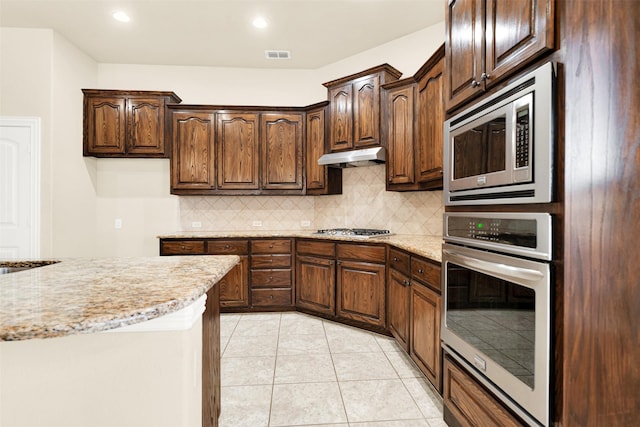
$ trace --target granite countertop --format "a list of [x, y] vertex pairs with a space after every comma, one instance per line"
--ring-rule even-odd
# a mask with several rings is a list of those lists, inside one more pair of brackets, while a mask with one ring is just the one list
[[394, 234], [387, 236], [374, 237], [366, 239], [345, 236], [317, 235], [314, 231], [294, 230], [289, 231], [187, 231], [157, 236], [161, 239], [173, 239], [198, 238], [202, 239], [211, 238], [236, 238], [285, 237], [308, 238], [326, 240], [345, 241], [367, 243], [386, 243], [390, 245], [424, 257], [439, 263], [441, 262], [442, 240], [442, 236], [423, 235]]
[[0, 275], [0, 341], [8, 341], [56, 337], [80, 333], [89, 333], [107, 330], [141, 322], [172, 313], [196, 301], [240, 261], [238, 256], [179, 256], [173, 257], [112, 258], [89, 258], [63, 259], [58, 262], [37, 260], [15, 261], [0, 261], [0, 267], [18, 267], [39, 266], [28, 270]]

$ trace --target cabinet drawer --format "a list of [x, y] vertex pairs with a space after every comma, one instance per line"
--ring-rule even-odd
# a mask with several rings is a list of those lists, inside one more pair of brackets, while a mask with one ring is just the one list
[[377, 263], [386, 263], [385, 255], [386, 251], [384, 246], [375, 246], [355, 244], [337, 244], [337, 255], [339, 259], [359, 260], [361, 261]]
[[283, 254], [275, 254], [271, 255], [251, 255], [251, 268], [268, 268], [287, 267], [291, 267], [291, 255]]
[[251, 250], [253, 254], [266, 253], [291, 253], [292, 249], [291, 244], [291, 240], [279, 239], [274, 239], [270, 240], [251, 240]]
[[336, 253], [336, 247], [335, 243], [328, 242], [306, 241], [297, 241], [297, 253], [301, 254], [322, 256], [325, 257], [335, 257]]
[[390, 268], [394, 269], [406, 275], [410, 275], [410, 258], [409, 254], [394, 249], [390, 249], [389, 254], [389, 264]]
[[291, 289], [254, 289], [252, 292], [252, 306], [290, 306], [292, 303], [292, 296]]
[[411, 277], [428, 285], [436, 290], [441, 291], [440, 274], [440, 266], [426, 260], [420, 258], [412, 257], [411, 260]]
[[205, 244], [204, 240], [177, 240], [173, 241], [161, 241], [161, 255], [200, 255], [205, 254], [204, 248]]
[[290, 287], [292, 283], [291, 277], [292, 269], [281, 269], [277, 270], [251, 270], [251, 287]]
[[248, 252], [248, 240], [242, 240], [238, 241], [234, 240], [207, 240], [207, 253], [209, 254], [224, 255], [228, 254], [241, 255], [246, 255]]

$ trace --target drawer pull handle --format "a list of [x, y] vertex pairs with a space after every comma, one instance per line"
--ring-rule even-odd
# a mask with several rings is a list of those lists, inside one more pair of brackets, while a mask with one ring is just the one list
[[398, 262], [400, 260], [396, 257], [393, 258], [394, 262]]
[[421, 274], [425, 273], [424, 272], [424, 270], [422, 269], [418, 269], [418, 273]]

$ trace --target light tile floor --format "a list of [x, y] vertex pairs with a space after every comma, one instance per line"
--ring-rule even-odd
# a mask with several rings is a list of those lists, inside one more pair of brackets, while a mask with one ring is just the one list
[[277, 313], [221, 314], [221, 335], [222, 353], [221, 368], [222, 402], [221, 427], [300, 426], [369, 427], [444, 427], [441, 398], [413, 363], [392, 338], [295, 312]]

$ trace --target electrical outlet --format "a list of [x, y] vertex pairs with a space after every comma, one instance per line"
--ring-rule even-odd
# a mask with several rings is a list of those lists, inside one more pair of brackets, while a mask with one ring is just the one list
[[309, 220], [302, 220], [301, 222], [301, 226], [304, 227], [310, 227], [311, 223]]
[[120, 218], [116, 218], [114, 222], [114, 228], [117, 229], [122, 229], [122, 219]]
[[262, 221], [256, 220], [255, 219], [252, 223], [252, 226], [255, 227], [262, 227]]
[[202, 227], [202, 223], [199, 221], [193, 221], [191, 224], [192, 228], [200, 228]]

